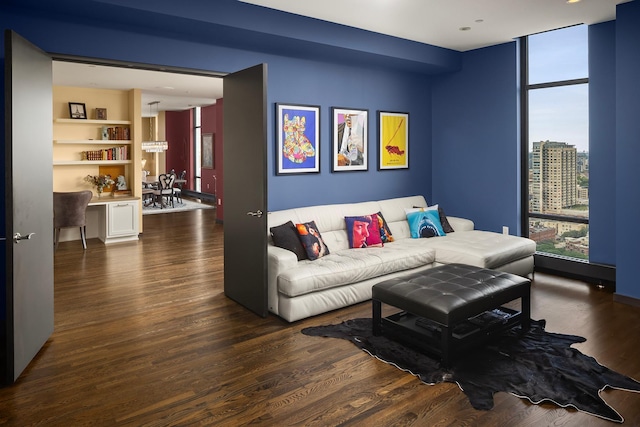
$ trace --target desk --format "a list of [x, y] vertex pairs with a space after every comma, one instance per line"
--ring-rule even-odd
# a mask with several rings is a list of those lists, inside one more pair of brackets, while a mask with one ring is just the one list
[[139, 228], [139, 197], [110, 197], [108, 196], [99, 198], [93, 198], [90, 202], [88, 206], [98, 210], [98, 238], [106, 244], [138, 240]]

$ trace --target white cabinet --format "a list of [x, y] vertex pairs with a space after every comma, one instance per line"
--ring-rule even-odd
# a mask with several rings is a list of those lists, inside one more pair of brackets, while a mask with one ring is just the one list
[[122, 200], [105, 198], [103, 200], [99, 199], [93, 199], [90, 205], [95, 206], [101, 206], [99, 217], [99, 224], [98, 237], [106, 244], [138, 240], [139, 228], [139, 199], [129, 199], [123, 198]]

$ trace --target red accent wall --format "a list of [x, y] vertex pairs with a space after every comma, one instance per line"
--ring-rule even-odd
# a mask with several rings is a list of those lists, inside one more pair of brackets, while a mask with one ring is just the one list
[[217, 198], [219, 201], [217, 208], [217, 220], [221, 222], [223, 221], [224, 204], [224, 192], [223, 185], [224, 181], [223, 168], [223, 143], [224, 139], [223, 126], [223, 99], [221, 98], [216, 101], [215, 108], [216, 125], [215, 140], [215, 145], [214, 149], [215, 161], [213, 173], [216, 177], [217, 181], [216, 185], [217, 189]]
[[217, 122], [216, 117], [217, 105], [213, 105], [201, 108], [201, 131], [203, 135], [209, 133], [213, 134], [214, 153], [213, 154], [213, 168], [207, 168], [203, 167], [201, 171], [201, 192], [209, 194], [215, 194], [217, 186], [213, 177], [215, 174], [215, 169], [218, 163], [221, 159], [215, 154], [215, 148], [218, 143], [216, 139]]
[[[193, 110], [166, 112], [166, 136], [169, 143], [169, 148], [166, 153], [166, 170], [170, 171], [173, 167], [178, 174], [183, 170], [187, 170], [187, 183], [186, 188], [193, 190], [195, 168], [194, 164], [193, 133], [192, 127], [193, 119]], [[223, 99], [217, 99], [216, 104], [201, 108], [201, 133], [214, 133], [214, 161], [213, 168], [203, 168], [201, 175], [201, 189], [202, 193], [214, 194], [220, 202], [217, 207], [217, 220], [223, 222], [223, 132], [222, 128], [223, 118]]]
[[178, 176], [183, 169], [187, 171], [186, 175], [187, 179], [186, 188], [193, 189], [193, 158], [194, 154], [193, 149], [193, 115], [192, 110], [186, 110], [184, 111], [167, 111], [165, 114], [166, 137], [169, 144], [169, 147], [166, 153], [166, 172], [174, 168]]

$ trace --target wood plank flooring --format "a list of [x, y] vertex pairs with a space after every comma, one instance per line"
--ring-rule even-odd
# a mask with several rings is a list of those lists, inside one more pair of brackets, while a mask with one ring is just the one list
[[[493, 411], [476, 411], [455, 384], [425, 385], [416, 378], [370, 356], [346, 341], [304, 336], [299, 331], [306, 326], [334, 323], [350, 318], [371, 316], [368, 302], [291, 324], [272, 315], [261, 319], [223, 296], [223, 227], [215, 222], [215, 210], [201, 210], [144, 217], [144, 235], [140, 241], [107, 246], [92, 238], [84, 252], [79, 242], [62, 242], [55, 255], [55, 333], [15, 385], [0, 389], [0, 424], [14, 426], [186, 426], [196, 425], [335, 426], [604, 426], [613, 424], [571, 409], [558, 408], [552, 404], [534, 405], [506, 393], [497, 393]], [[579, 282], [537, 273], [533, 284], [532, 317], [546, 319], [548, 331], [585, 336], [588, 341], [575, 346], [605, 365], [629, 376], [640, 378], [640, 309], [614, 302], [611, 295]], [[640, 425], [640, 394], [614, 390], [602, 392], [603, 398], [626, 418], [625, 425]]]

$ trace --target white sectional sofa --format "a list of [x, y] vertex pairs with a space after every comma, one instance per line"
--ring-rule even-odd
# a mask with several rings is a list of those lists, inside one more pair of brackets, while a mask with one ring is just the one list
[[[314, 206], [268, 212], [268, 229], [291, 221], [296, 224], [314, 221], [331, 254], [313, 261], [307, 260], [298, 261], [297, 256], [289, 250], [274, 246], [270, 238], [268, 250], [268, 304], [271, 312], [290, 322], [371, 299], [371, 287], [380, 281], [445, 264], [460, 263], [527, 276], [533, 272], [533, 256], [537, 245], [530, 239], [485, 231], [474, 230], [474, 223], [466, 218], [446, 217], [455, 231], [444, 236], [428, 238], [412, 238], [406, 217], [405, 208], [426, 207], [427, 203], [423, 196], [407, 197], [368, 202]], [[369, 215], [381, 211], [395, 240], [382, 246], [350, 250], [345, 221], [345, 216]]]

